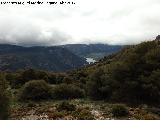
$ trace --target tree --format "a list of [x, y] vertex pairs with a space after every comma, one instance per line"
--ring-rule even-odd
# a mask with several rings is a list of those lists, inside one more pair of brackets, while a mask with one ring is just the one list
[[0, 77], [0, 119], [3, 120], [7, 120], [9, 115], [9, 98], [7, 94], [7, 90], [6, 92], [7, 87], [6, 82], [3, 75], [2, 74], [1, 72]]
[[87, 88], [88, 95], [93, 99], [105, 99], [109, 98], [111, 94], [111, 90], [109, 85], [105, 84], [107, 83], [107, 78], [105, 77], [103, 69], [99, 69], [97, 70], [90, 76], [89, 81], [88, 81], [86, 86]]
[[84, 90], [72, 84], [68, 84], [62, 83], [64, 84], [56, 85], [53, 90], [53, 96], [52, 94], [53, 98], [58, 99], [71, 99], [78, 98], [82, 98], [86, 95], [85, 94]]
[[50, 99], [51, 97], [51, 87], [43, 80], [32, 80], [34, 81], [30, 81], [25, 84], [22, 88], [19, 96], [19, 100], [30, 100], [39, 101], [45, 99]]

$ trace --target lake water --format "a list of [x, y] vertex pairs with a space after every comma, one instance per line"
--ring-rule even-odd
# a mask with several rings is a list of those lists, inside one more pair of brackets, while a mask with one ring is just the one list
[[92, 58], [86, 58], [86, 60], [89, 64], [94, 63], [97, 61]]

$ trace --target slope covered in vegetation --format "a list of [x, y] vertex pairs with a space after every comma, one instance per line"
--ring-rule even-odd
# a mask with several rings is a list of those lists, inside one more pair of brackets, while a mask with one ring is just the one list
[[[34, 80], [45, 80], [47, 83], [56, 85], [65, 84], [69, 85], [70, 84], [82, 89], [85, 93], [85, 96], [93, 99], [124, 102], [139, 103], [160, 103], [160, 79], [159, 81], [160, 75], [160, 48], [159, 41], [151, 41], [149, 42], [144, 42], [138, 45], [133, 46], [129, 46], [121, 51], [115, 54], [109, 56], [92, 65], [87, 66], [76, 70], [65, 73], [56, 73], [41, 71], [36, 71], [31, 69], [24, 71], [10, 72], [6, 73], [6, 79], [9, 81], [12, 88], [18, 88], [22, 86], [29, 81]], [[65, 88], [63, 87], [55, 87], [58, 89]]]
[[[119, 52], [115, 54], [106, 57], [102, 59], [98, 62], [75, 70], [63, 73], [57, 73], [37, 70], [31, 69], [12, 72], [7, 71], [1, 72], [4, 77], [3, 79], [7, 81], [9, 85], [8, 89], [6, 89], [10, 92], [11, 104], [12, 104], [11, 109], [11, 118], [17, 118], [19, 113], [22, 118], [26, 113], [21, 113], [22, 110], [26, 111], [28, 110], [35, 111], [35, 114], [45, 113], [51, 118], [62, 118], [70, 114], [73, 117], [78, 118], [78, 120], [99, 120], [95, 118], [97, 114], [102, 115], [103, 113], [107, 115], [107, 118], [118, 117], [124, 117], [136, 119], [147, 120], [159, 120], [160, 106], [160, 48], [160, 44], [159, 40], [153, 40], [155, 41], [144, 42], [138, 45], [128, 46]], [[110, 103], [114, 103], [118, 103], [129, 104], [133, 106], [135, 105], [142, 106], [137, 108], [132, 108], [128, 106], [119, 105], [115, 104], [107, 104]], [[62, 100], [67, 100], [71, 103], [54, 103], [56, 101], [60, 101]], [[104, 102], [98, 103], [92, 103], [93, 100], [99, 100]], [[48, 103], [47, 102], [48, 106], [44, 105], [46, 101], [52, 101], [53, 99], [54, 102]], [[24, 106], [23, 103], [25, 100], [26, 104]], [[82, 99], [80, 100], [74, 100], [76, 99]], [[85, 107], [83, 106], [85, 103]]]
[[13, 45], [6, 45], [1, 44], [0, 47], [0, 70], [17, 70], [21, 69], [32, 68], [42, 70], [58, 71], [62, 71], [74, 69], [82, 66], [88, 63], [86, 61], [84, 58], [80, 58], [80, 57], [76, 55], [64, 48], [55, 46], [51, 47], [25, 47]]
[[158, 40], [155, 41], [145, 42], [144, 42], [138, 45], [133, 46], [129, 46], [125, 48], [121, 51], [117, 53], [104, 58], [97, 63], [93, 65], [78, 70], [71, 73], [74, 78], [79, 80], [85, 82], [86, 88], [88, 90], [86, 90], [89, 96], [95, 99], [102, 99], [118, 101], [124, 102], [153, 103], [160, 103], [160, 48], [160, 44]]
[[4, 78], [4, 75], [0, 74], [0, 120], [7, 120], [9, 115], [9, 98], [8, 93], [6, 89], [7, 89], [7, 84]]

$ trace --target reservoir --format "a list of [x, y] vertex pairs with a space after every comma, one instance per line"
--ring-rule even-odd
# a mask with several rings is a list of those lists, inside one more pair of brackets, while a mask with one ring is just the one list
[[97, 61], [92, 58], [86, 58], [86, 61], [90, 64], [91, 64], [96, 62]]

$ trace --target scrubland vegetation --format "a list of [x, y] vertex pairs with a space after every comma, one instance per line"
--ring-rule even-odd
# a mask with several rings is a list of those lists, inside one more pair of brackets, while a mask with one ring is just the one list
[[20, 70], [15, 72], [11, 72], [7, 71], [1, 73], [0, 104], [0, 116], [5, 120], [9, 114], [9, 106], [10, 104], [11, 119], [22, 119], [22, 117], [26, 116], [26, 111], [34, 111], [34, 115], [39, 115], [46, 114], [40, 117], [47, 117], [46, 120], [48, 119], [65, 118], [66, 116], [71, 117], [74, 119], [83, 120], [93, 120], [95, 119], [100, 120], [111, 119], [109, 118], [140, 120], [160, 120], [160, 53], [160, 45], [159, 41], [151, 41], [149, 42], [145, 42], [138, 45], [133, 46], [129, 46], [125, 48], [121, 51], [117, 53], [104, 58], [95, 64], [86, 66], [82, 68], [64, 73], [57, 73], [30, 69], [26, 70]]

